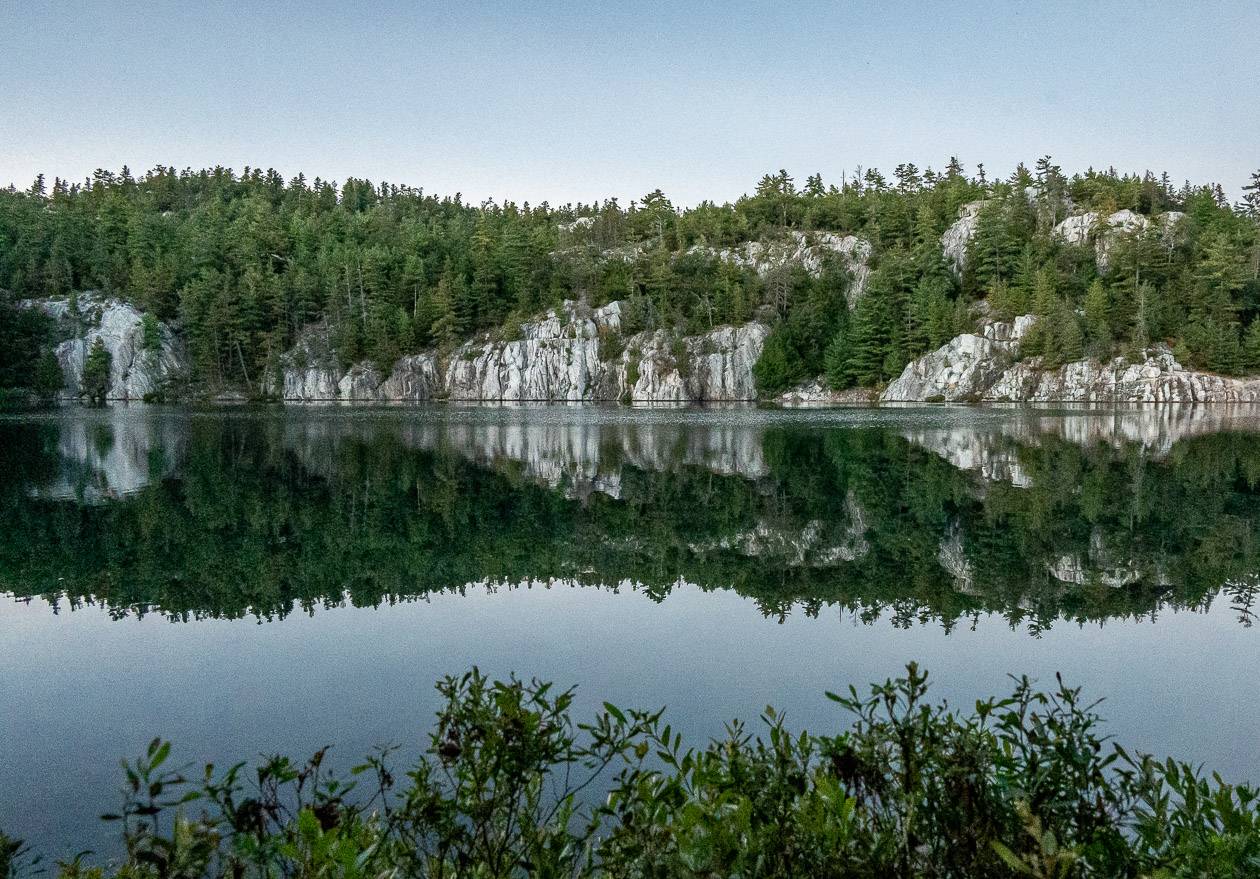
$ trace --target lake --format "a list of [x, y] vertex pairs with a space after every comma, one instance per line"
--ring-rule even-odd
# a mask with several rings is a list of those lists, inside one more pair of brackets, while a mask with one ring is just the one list
[[111, 832], [94, 818], [118, 805], [119, 757], [136, 755], [155, 734], [172, 739], [180, 761], [221, 764], [279, 750], [299, 757], [329, 743], [344, 767], [380, 743], [420, 743], [437, 706], [434, 679], [471, 667], [579, 686], [576, 715], [587, 717], [603, 702], [668, 709], [668, 716], [694, 745], [773, 703], [796, 729], [835, 730], [847, 720], [822, 693], [885, 679], [914, 659], [931, 670], [935, 695], [961, 706], [1008, 690], [1008, 674], [1029, 674], [1051, 685], [1055, 673], [1101, 698], [1110, 733], [1130, 747], [1202, 761], [1233, 781], [1259, 781], [1260, 638], [1252, 625], [1260, 579], [1260, 415], [1254, 410], [1178, 407], [1115, 410], [931, 407], [815, 411], [436, 406], [209, 410], [139, 407], [0, 417], [0, 827], [59, 858], [86, 846], [109, 852]]

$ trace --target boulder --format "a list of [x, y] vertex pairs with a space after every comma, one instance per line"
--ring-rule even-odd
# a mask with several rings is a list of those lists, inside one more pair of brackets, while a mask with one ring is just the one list
[[563, 233], [570, 234], [593, 227], [595, 222], [595, 217], [591, 216], [583, 216], [575, 218], [573, 221], [558, 224], [558, 230]]
[[944, 401], [975, 400], [999, 377], [1004, 367], [1003, 350], [1000, 344], [976, 334], [963, 334], [952, 340], [943, 347], [908, 364], [899, 378], [890, 383], [881, 395], [881, 401]]
[[1095, 225], [1098, 221], [1099, 215], [1095, 212], [1086, 212], [1080, 214], [1069, 216], [1055, 226], [1053, 233], [1065, 243], [1071, 245], [1082, 245], [1088, 243], [1094, 235]]
[[779, 396], [776, 401], [781, 405], [791, 407], [800, 407], [850, 405], [867, 405], [877, 402], [878, 396], [874, 390], [867, 388], [850, 388], [837, 391], [828, 387], [822, 378], [816, 378], [790, 389]]

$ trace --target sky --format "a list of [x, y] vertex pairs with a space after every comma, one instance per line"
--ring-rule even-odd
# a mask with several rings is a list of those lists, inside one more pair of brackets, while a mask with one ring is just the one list
[[164, 3], [0, 0], [0, 185], [28, 186], [37, 173], [79, 180], [98, 168], [253, 166], [341, 181], [351, 176], [404, 183], [471, 201], [588, 202], [615, 195], [624, 203], [660, 186], [678, 206], [737, 198], [767, 172], [785, 168], [799, 180], [816, 171], [831, 183], [861, 167], [890, 171], [900, 161], [941, 168], [952, 154], [1001, 176], [1048, 153], [1069, 173], [1091, 167], [1167, 171], [1175, 180], [1218, 181], [1234, 196], [1260, 163], [1260, 2], [1235, 2], [920, 2], [549, 2], [232, 2]]

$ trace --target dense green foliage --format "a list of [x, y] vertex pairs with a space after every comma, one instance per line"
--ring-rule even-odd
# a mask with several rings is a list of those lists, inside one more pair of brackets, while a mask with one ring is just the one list
[[50, 319], [38, 310], [19, 308], [0, 294], [0, 388], [32, 388], [37, 385], [42, 352], [46, 353], [45, 345], [50, 333]]
[[[1181, 441], [1167, 457], [1154, 458], [1138, 444], [1078, 446], [1047, 433], [1033, 442], [977, 437], [994, 458], [1022, 468], [1027, 486], [984, 481], [887, 428], [830, 430], [787, 424], [735, 439], [735, 447], [765, 463], [746, 478], [683, 457], [687, 449], [720, 448], [726, 427], [606, 426], [600, 434], [600, 473], [617, 474], [618, 497], [602, 494], [576, 478], [550, 485], [510, 458], [479, 459], [477, 441], [500, 433], [497, 424], [416, 425], [378, 412], [372, 420], [156, 416], [135, 434], [119, 419], [72, 419], [0, 424], [0, 443], [10, 464], [0, 474], [0, 589], [71, 602], [98, 601], [119, 615], [155, 611], [172, 617], [272, 615], [349, 601], [366, 607], [489, 580], [503, 585], [563, 577], [594, 586], [630, 580], [655, 598], [668, 594], [681, 578], [707, 589], [732, 589], [756, 600], [768, 615], [843, 607], [868, 620], [888, 613], [902, 626], [934, 619], [950, 627], [989, 611], [1036, 631], [1060, 621], [1144, 617], [1165, 608], [1203, 608], [1222, 593], [1248, 621], [1260, 579], [1260, 436], [1227, 432]], [[87, 462], [62, 457], [58, 450], [79, 448], [93, 461], [114, 449], [146, 448], [151, 483], [121, 498]], [[1065, 556], [1094, 561], [1088, 582], [1075, 585], [1054, 580], [1048, 570]], [[941, 547], [957, 538], [969, 572], [963, 585], [941, 565]], [[633, 449], [662, 449], [667, 454], [646, 462], [627, 455]], [[1124, 586], [1105, 585], [1101, 576], [1114, 567], [1127, 575]]]
[[103, 403], [108, 390], [112, 359], [110, 354], [101, 341], [98, 337], [84, 361], [81, 384], [83, 393], [91, 403]]
[[18, 307], [0, 291], [0, 409], [5, 409], [10, 399], [20, 404], [31, 402], [24, 392], [31, 393], [36, 401], [50, 399], [61, 389], [63, 382], [61, 368], [49, 345], [52, 335], [52, 321], [39, 310]]
[[[629, 301], [629, 330], [660, 326], [688, 333], [759, 317], [776, 325], [757, 376], [767, 394], [803, 377], [826, 373], [835, 386], [878, 383], [972, 322], [970, 304], [985, 298], [999, 315], [1036, 310], [1045, 326], [1036, 345], [1053, 359], [1170, 340], [1193, 365], [1226, 372], [1260, 368], [1260, 173], [1232, 209], [1217, 186], [1173, 186], [1167, 178], [1091, 171], [1068, 178], [1046, 157], [1031, 172], [1022, 165], [1005, 181], [967, 175], [955, 159], [940, 173], [900, 164], [891, 182], [875, 169], [828, 186], [815, 174], [800, 188], [785, 171], [762, 178], [753, 194], [731, 203], [677, 210], [659, 189], [624, 208], [612, 199], [596, 205], [469, 204], [402, 186], [351, 179], [341, 185], [255, 169], [182, 171], [159, 167], [140, 178], [101, 170], [82, 184], [36, 181], [28, 191], [0, 190], [0, 292], [0, 310], [24, 297], [61, 296], [91, 287], [132, 300], [149, 314], [180, 327], [192, 354], [194, 379], [210, 386], [256, 386], [307, 323], [326, 320], [344, 362], [368, 358], [388, 367], [400, 354], [428, 346], [447, 346], [482, 329], [510, 324], [564, 298]], [[815, 230], [858, 235], [873, 245], [869, 290], [851, 314], [838, 303], [849, 279], [835, 259], [815, 279], [790, 265], [760, 275], [717, 254], [751, 241], [772, 243]], [[1182, 223], [1109, 239], [1109, 271], [1100, 276], [1091, 246], [1066, 246], [1050, 230], [1071, 211], [1112, 212], [1122, 208], [1158, 218], [1169, 210], [1185, 211]], [[965, 272], [956, 278], [941, 256], [940, 237], [964, 204], [984, 199]], [[19, 344], [0, 337], [0, 383], [26, 379], [3, 372], [3, 363], [20, 362]]]
[[[608, 703], [592, 723], [575, 723], [570, 711], [573, 691], [553, 693], [550, 683], [491, 682], [476, 671], [438, 683], [444, 701], [422, 757], [403, 775], [390, 766], [388, 748], [341, 778], [326, 770], [323, 750], [304, 764], [274, 756], [251, 770], [244, 764], [191, 775], [170, 765], [171, 743], [154, 740], [143, 757], [125, 764], [121, 811], [103, 817], [120, 823], [126, 857], [105, 867], [91, 866], [84, 855], [58, 865], [64, 879], [130, 879], [448, 877], [930, 877], [972, 879], [995, 877], [1252, 877], [1260, 870], [1260, 791], [1205, 778], [1191, 765], [1131, 754], [1101, 737], [1096, 709], [1063, 683], [1046, 692], [1019, 678], [1010, 697], [980, 701], [966, 714], [928, 700], [927, 675], [911, 663], [904, 678], [831, 698], [850, 714], [852, 723], [835, 735], [793, 734], [770, 708], [757, 735], [736, 721], [725, 736], [700, 749], [686, 749], [659, 712], [624, 710]], [[19, 846], [0, 835], [0, 853]]]

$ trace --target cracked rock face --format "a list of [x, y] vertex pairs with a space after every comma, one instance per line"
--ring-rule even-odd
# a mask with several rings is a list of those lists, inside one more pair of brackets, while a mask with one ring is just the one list
[[664, 331], [637, 334], [628, 340], [616, 373], [616, 383], [624, 395], [635, 401], [664, 403], [742, 401], [757, 398], [752, 371], [770, 329], [762, 323], [750, 323], [739, 327], [720, 327], [700, 336], [678, 338]]
[[[1111, 249], [1118, 237], [1144, 231], [1152, 226], [1152, 220], [1127, 208], [1103, 217], [1095, 211], [1069, 216], [1054, 227], [1054, 235], [1069, 245], [1079, 245], [1094, 244], [1096, 261], [1100, 271], [1106, 271], [1109, 263]], [[1154, 222], [1160, 224], [1166, 244], [1171, 246], [1176, 228], [1185, 215], [1181, 212], [1171, 211], [1159, 216]]]
[[384, 380], [377, 389], [379, 399], [390, 401], [407, 402], [421, 402], [431, 400], [438, 396], [442, 386], [436, 357], [430, 354], [417, 354], [403, 357], [396, 363], [389, 377]]
[[361, 363], [353, 366], [342, 376], [338, 383], [338, 395], [340, 399], [351, 401], [371, 401], [377, 399], [377, 390], [382, 382], [382, 376], [376, 367], [368, 363]]
[[959, 211], [958, 218], [943, 234], [941, 238], [942, 253], [953, 269], [956, 275], [960, 275], [965, 267], [968, 246], [975, 235], [978, 228], [980, 210], [984, 206], [984, 201], [975, 201], [962, 206]]
[[1014, 362], [1018, 344], [1036, 320], [1029, 314], [1012, 321], [987, 324], [981, 334], [962, 334], [937, 350], [912, 361], [880, 396], [881, 401], [931, 402], [938, 401], [1125, 403], [1260, 403], [1260, 379], [1230, 377], [1186, 370], [1164, 345], [1150, 348], [1141, 362], [1132, 363], [1121, 357], [1105, 362], [1087, 359], [1068, 363], [1054, 369], [1042, 369], [1040, 357]]
[[62, 371], [64, 384], [62, 396], [73, 399], [80, 396], [83, 366], [96, 341], [100, 340], [112, 359], [106, 399], [114, 401], [139, 401], [149, 394], [157, 393], [187, 373], [187, 358], [183, 344], [166, 324], [158, 323], [158, 345], [153, 348], [146, 347], [142, 312], [126, 302], [88, 292], [78, 296], [78, 313], [74, 312], [69, 299], [31, 300], [25, 305], [40, 309], [55, 319], [63, 333], [73, 333], [74, 337], [61, 342], [54, 351]]
[[430, 400], [440, 395], [442, 384], [439, 376], [436, 356], [430, 353], [409, 355], [399, 359], [388, 376], [384, 376], [374, 365], [365, 361], [343, 370], [331, 348], [326, 327], [318, 325], [307, 328], [300, 336], [296, 344], [283, 358], [279, 386], [283, 400], [308, 402], [335, 401], [375, 402], [392, 401], [420, 402]]
[[320, 325], [307, 327], [299, 336], [293, 348], [284, 356], [282, 370], [282, 397], [287, 400], [334, 400], [339, 398], [342, 371], [330, 347], [327, 327]]
[[[329, 349], [326, 330], [312, 327], [283, 359], [283, 399], [294, 401], [345, 401], [412, 402], [443, 398], [461, 401], [523, 402], [527, 401], [584, 402], [622, 400], [658, 403], [714, 402], [752, 400], [757, 396], [752, 372], [770, 329], [761, 323], [719, 327], [701, 336], [679, 337], [665, 331], [646, 331], [621, 339], [621, 304], [616, 301], [594, 310], [579, 302], [570, 301], [521, 326], [519, 339], [497, 340], [488, 336], [462, 344], [443, 362], [434, 351], [401, 357], [387, 377], [366, 361], [343, 370]], [[621, 349], [614, 354], [600, 350], [607, 346]]]
[[998, 343], [977, 334], [963, 334], [952, 340], [943, 347], [908, 364], [900, 377], [888, 385], [881, 397], [881, 401], [964, 401], [973, 399], [1000, 376], [1003, 366], [1000, 361], [1003, 351]]
[[909, 363], [899, 378], [890, 383], [880, 397], [881, 401], [951, 402], [977, 400], [999, 379], [1010, 362], [1018, 344], [1034, 323], [1032, 316], [1021, 316], [1013, 322], [997, 322], [986, 325], [979, 334], [972, 333], [959, 335], [939, 349]]
[[1132, 364], [1120, 357], [1106, 363], [1086, 360], [1065, 364], [1057, 369], [1041, 370], [1037, 358], [1009, 366], [983, 395], [984, 400], [1025, 402], [1178, 403], [1246, 403], [1260, 401], [1260, 380], [1235, 378], [1185, 370], [1168, 349], [1161, 346], [1150, 350], [1142, 362]]
[[579, 402], [605, 398], [603, 392], [606, 367], [599, 358], [601, 334], [618, 333], [620, 328], [620, 303], [615, 302], [593, 311], [578, 303], [566, 302], [561, 309], [550, 311], [536, 320], [522, 325], [520, 339], [502, 342], [474, 341], [460, 346], [453, 354], [446, 370], [445, 385], [449, 399], [512, 401], [538, 400]]
[[821, 274], [825, 261], [832, 256], [837, 256], [852, 278], [852, 282], [846, 294], [850, 309], [854, 306], [865, 290], [870, 271], [868, 264], [871, 254], [871, 242], [851, 235], [843, 236], [827, 232], [807, 233], [793, 230], [787, 240], [767, 242], [753, 241], [732, 249], [716, 249], [696, 245], [688, 253], [703, 253], [738, 266], [751, 269], [763, 277], [775, 270], [796, 265], [801, 265], [812, 278]]

